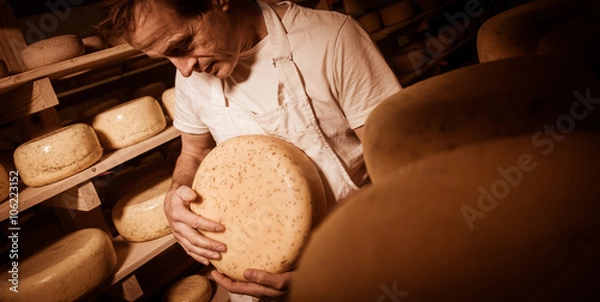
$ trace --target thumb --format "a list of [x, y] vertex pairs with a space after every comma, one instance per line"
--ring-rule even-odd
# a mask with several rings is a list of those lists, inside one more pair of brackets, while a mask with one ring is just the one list
[[195, 201], [197, 197], [197, 193], [191, 188], [187, 186], [179, 186], [181, 187], [177, 188], [176, 193], [181, 199], [187, 202], [191, 202]]

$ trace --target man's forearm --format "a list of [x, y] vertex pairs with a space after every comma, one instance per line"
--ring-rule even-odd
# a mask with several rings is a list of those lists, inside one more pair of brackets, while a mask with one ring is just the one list
[[182, 153], [177, 160], [173, 174], [173, 180], [172, 184], [171, 189], [175, 189], [183, 185], [191, 187], [193, 182], [194, 177], [198, 168], [200, 164], [200, 160], [195, 157], [185, 153]]

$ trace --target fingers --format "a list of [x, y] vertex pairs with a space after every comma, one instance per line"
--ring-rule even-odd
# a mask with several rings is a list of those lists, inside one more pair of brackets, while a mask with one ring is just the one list
[[[283, 290], [272, 288], [266, 285], [255, 283], [249, 282], [245, 282], [233, 280], [215, 270], [211, 271], [211, 275], [217, 283], [218, 283], [224, 288], [233, 293], [248, 295], [256, 297], [276, 297], [281, 296], [287, 293]], [[287, 278], [289, 277], [280, 276], [283, 278]], [[284, 275], [282, 274], [273, 274], [276, 275]], [[289, 274], [288, 272], [283, 274]]]
[[227, 251], [226, 246], [222, 243], [211, 239], [199, 233], [198, 230], [217, 232], [223, 231], [224, 227], [220, 224], [200, 216], [192, 212], [189, 208], [189, 204], [197, 199], [197, 194], [189, 187], [182, 186], [168, 194], [165, 200], [164, 210], [171, 227], [171, 230], [175, 238], [189, 255], [197, 261], [206, 265], [210, 264], [209, 259], [217, 260], [222, 258], [220, 253]]
[[286, 290], [290, 284], [291, 280], [292, 273], [288, 272], [277, 274], [269, 273], [261, 270], [253, 269], [248, 269], [244, 271], [244, 277], [247, 281], [263, 285], [272, 288], [279, 290]]

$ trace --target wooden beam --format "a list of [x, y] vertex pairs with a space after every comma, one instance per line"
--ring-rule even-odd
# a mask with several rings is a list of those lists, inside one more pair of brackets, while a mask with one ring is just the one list
[[44, 202], [45, 205], [80, 211], [90, 211], [101, 205], [101, 201], [93, 184], [91, 181], [87, 181], [60, 194], [51, 198]]
[[24, 65], [21, 59], [20, 53], [27, 45], [23, 35], [17, 24], [17, 22], [12, 10], [7, 1], [0, 4], [0, 59], [4, 60], [10, 73], [13, 74], [19, 73], [25, 71]]
[[58, 105], [59, 102], [49, 79], [47, 77], [42, 79], [27, 83], [5, 95], [0, 95], [0, 121], [4, 122], [8, 122], [20, 119]]

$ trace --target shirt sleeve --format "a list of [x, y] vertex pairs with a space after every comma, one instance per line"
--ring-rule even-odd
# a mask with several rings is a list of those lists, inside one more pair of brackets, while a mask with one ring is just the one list
[[175, 81], [175, 111], [173, 124], [175, 128], [185, 133], [198, 134], [204, 134], [209, 132], [209, 128], [204, 124], [200, 118], [200, 115], [193, 100], [198, 98], [199, 96], [190, 93], [189, 85], [191, 84], [192, 78], [184, 78], [177, 70]]
[[335, 45], [333, 63], [334, 61], [334, 80], [336, 84], [340, 105], [352, 129], [362, 126], [370, 113], [383, 99], [403, 89], [397, 78], [385, 60], [380, 51], [370, 37], [354, 19], [349, 16], [340, 29]]

